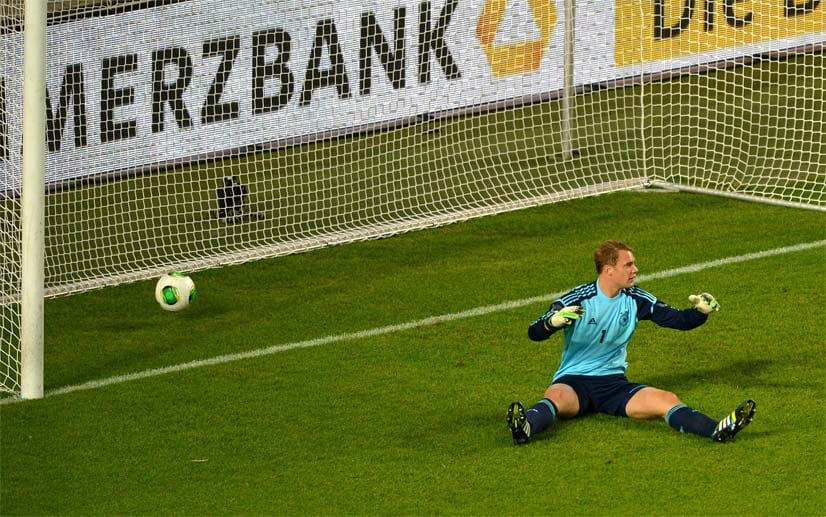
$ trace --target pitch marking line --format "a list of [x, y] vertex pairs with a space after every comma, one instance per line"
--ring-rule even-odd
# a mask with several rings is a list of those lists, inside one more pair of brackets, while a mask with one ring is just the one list
[[[236, 354], [231, 354], [118, 376], [63, 387], [46, 392], [45, 396], [52, 396], [99, 388], [111, 385], [209, 366], [270, 355], [296, 349], [309, 348], [347, 340], [355, 340], [388, 334], [498, 312], [554, 300], [565, 292], [559, 292], [470, 309], [465, 311], [435, 316], [409, 322], [350, 333], [341, 334], [264, 348]], [[817, 241], [725, 258], [638, 276], [638, 282], [662, 279], [718, 267], [826, 246], [826, 240]], [[0, 405], [23, 400], [18, 398], [0, 399]]]

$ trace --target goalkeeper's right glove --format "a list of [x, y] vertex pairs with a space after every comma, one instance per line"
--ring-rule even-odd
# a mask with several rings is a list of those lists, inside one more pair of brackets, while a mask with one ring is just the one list
[[559, 328], [570, 325], [581, 316], [585, 312], [583, 308], [579, 306], [569, 306], [561, 309], [555, 313], [547, 320], [547, 324], [555, 328]]
[[689, 295], [689, 301], [695, 304], [695, 309], [702, 313], [707, 315], [714, 311], [720, 311], [720, 305], [712, 295], [708, 293], [703, 293], [699, 295]]

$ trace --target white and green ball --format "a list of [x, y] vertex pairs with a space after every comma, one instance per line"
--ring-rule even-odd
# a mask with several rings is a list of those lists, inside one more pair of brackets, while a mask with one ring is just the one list
[[196, 298], [197, 292], [193, 280], [188, 276], [179, 272], [172, 272], [161, 276], [156, 284], [155, 293], [156, 300], [164, 310], [174, 312], [180, 311], [188, 307], [191, 302]]

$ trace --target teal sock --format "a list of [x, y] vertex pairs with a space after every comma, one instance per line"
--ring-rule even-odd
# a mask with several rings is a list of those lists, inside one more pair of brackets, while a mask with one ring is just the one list
[[550, 399], [544, 398], [528, 409], [525, 414], [527, 419], [531, 426], [531, 433], [532, 435], [543, 431], [552, 425], [556, 418], [557, 413], [557, 409], [554, 403]]
[[665, 418], [666, 422], [673, 428], [683, 433], [690, 433], [708, 437], [712, 436], [713, 432], [717, 425], [717, 422], [704, 414], [694, 410], [684, 404], [680, 404], [670, 409]]

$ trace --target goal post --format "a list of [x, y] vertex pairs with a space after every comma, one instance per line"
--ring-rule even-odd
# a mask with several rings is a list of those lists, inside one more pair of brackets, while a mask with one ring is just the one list
[[660, 186], [826, 211], [824, 133], [826, 3], [799, 0], [726, 2], [561, 0], [347, 0], [233, 0], [26, 1], [28, 12], [23, 16], [23, 0], [0, 0], [0, 227], [2, 323], [0, 327], [0, 391], [27, 397], [43, 396], [43, 299], [150, 278], [171, 270], [193, 271], [376, 238], [552, 202], [624, 190]]
[[562, 153], [563, 159], [571, 159], [574, 155], [574, 135], [575, 83], [575, 48], [576, 28], [575, 0], [565, 0], [564, 5], [563, 44], [563, 83], [561, 113], [561, 125]]
[[21, 398], [43, 398], [44, 356], [44, 278], [45, 190], [44, 186], [46, 149], [45, 144], [46, 36], [47, 0], [25, 0], [24, 67], [25, 87], [23, 93], [22, 149], [21, 264], [21, 308], [20, 339], [21, 361]]

